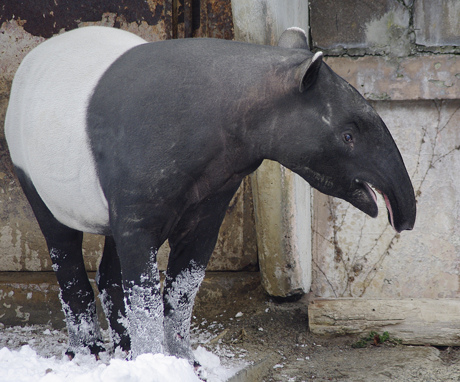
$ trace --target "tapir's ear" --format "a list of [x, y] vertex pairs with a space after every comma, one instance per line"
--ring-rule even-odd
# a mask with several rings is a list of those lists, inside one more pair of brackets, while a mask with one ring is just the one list
[[299, 91], [303, 92], [309, 88], [315, 82], [319, 72], [319, 70], [322, 64], [323, 60], [322, 61], [323, 53], [318, 51], [314, 56], [304, 61], [299, 67], [300, 76], [300, 80]]
[[301, 29], [296, 27], [292, 27], [285, 30], [280, 37], [278, 44], [279, 47], [291, 49], [305, 49], [309, 50], [309, 46], [307, 40], [305, 32]]

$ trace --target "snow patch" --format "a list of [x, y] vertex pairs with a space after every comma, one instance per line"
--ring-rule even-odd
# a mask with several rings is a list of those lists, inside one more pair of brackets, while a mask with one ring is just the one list
[[[144, 354], [131, 361], [122, 360], [122, 355], [113, 357], [106, 353], [100, 353], [101, 360], [97, 361], [93, 355], [84, 355], [78, 354], [71, 362], [65, 354], [66, 331], [53, 330], [48, 326], [34, 326], [5, 328], [0, 339], [0, 382], [116, 382], [120, 381], [139, 382], [200, 382], [192, 367], [186, 360], [160, 354]], [[205, 369], [207, 374], [207, 382], [224, 382], [247, 364], [241, 361], [229, 364], [224, 360], [223, 349], [215, 348], [222, 359], [202, 347], [198, 347], [194, 352], [195, 357]], [[103, 331], [104, 337], [108, 337], [108, 333]], [[21, 346], [26, 341], [29, 345]]]
[[38, 356], [36, 352], [26, 344], [18, 351], [12, 351], [6, 348], [0, 349], [0, 369], [2, 373], [0, 381], [5, 382], [34, 382], [38, 380], [42, 382], [75, 382], [79, 381], [92, 382], [122, 382], [126, 381], [135, 382], [200, 382], [191, 365], [185, 360], [159, 354], [144, 354], [131, 361], [126, 361], [119, 359], [113, 359], [107, 364], [97, 361], [91, 356], [77, 356], [74, 361], [70, 361], [65, 358], [59, 359], [55, 357], [45, 358]]

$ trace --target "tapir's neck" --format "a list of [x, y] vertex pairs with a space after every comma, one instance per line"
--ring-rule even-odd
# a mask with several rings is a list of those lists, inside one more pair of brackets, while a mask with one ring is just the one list
[[[235, 103], [234, 114], [238, 120], [231, 124], [232, 134], [241, 137], [245, 147], [245, 152], [251, 155], [252, 159], [260, 162], [264, 159], [274, 160], [281, 163], [286, 162], [286, 153], [289, 157], [290, 147], [298, 142], [299, 137], [296, 133], [296, 126], [308, 124], [308, 121], [301, 121], [301, 115], [305, 115], [306, 102], [308, 96], [299, 92], [295, 70], [297, 66], [306, 57], [298, 55], [281, 61], [273, 62], [264, 68], [263, 74], [258, 78], [258, 82], [244, 88]], [[315, 120], [313, 114], [311, 120]], [[301, 133], [305, 136], [305, 130]]]
[[[248, 128], [248, 134], [252, 133], [251, 140], [258, 153], [260, 159], [268, 159], [276, 161], [289, 168], [293, 167], [300, 162], [307, 164], [310, 158], [317, 150], [315, 132], [317, 127], [315, 123], [317, 119], [314, 108], [311, 111], [308, 104], [310, 97], [297, 91], [287, 91], [283, 94], [277, 94], [272, 103], [254, 112], [252, 128]], [[254, 105], [255, 111], [258, 105]]]

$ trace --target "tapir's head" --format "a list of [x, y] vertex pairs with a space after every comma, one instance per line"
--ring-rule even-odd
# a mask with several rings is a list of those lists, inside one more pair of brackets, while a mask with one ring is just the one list
[[[386, 203], [390, 223], [397, 232], [414, 227], [416, 212], [416, 204], [413, 188], [398, 148], [382, 119], [363, 97], [350, 85], [336, 74], [323, 62], [321, 53], [311, 55], [292, 72], [299, 84], [290, 102], [290, 122], [284, 134], [280, 134], [278, 142], [282, 147], [279, 161], [309, 182], [313, 187], [326, 194], [344, 199], [372, 217], [376, 217], [378, 213], [374, 188], [382, 194]], [[308, 48], [305, 38], [298, 30], [289, 30], [281, 37], [279, 45], [283, 47]], [[302, 47], [301, 39], [305, 41]]]

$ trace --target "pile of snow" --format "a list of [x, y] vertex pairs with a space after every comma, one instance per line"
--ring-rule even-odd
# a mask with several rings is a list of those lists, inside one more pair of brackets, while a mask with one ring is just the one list
[[[37, 326], [30, 328], [15, 328], [1, 331], [0, 350], [0, 382], [119, 382], [200, 382], [193, 367], [185, 360], [161, 354], [147, 354], [141, 355], [131, 362], [122, 359], [120, 353], [111, 358], [107, 353], [101, 354], [101, 360], [96, 360], [94, 356], [88, 355], [77, 355], [72, 361], [64, 354], [66, 345], [63, 341], [63, 332], [41, 328], [41, 333], [37, 334]], [[208, 382], [224, 382], [244, 366], [244, 361], [238, 364], [223, 366], [219, 357], [199, 345], [193, 353], [204, 369], [204, 373]]]
[[65, 358], [56, 359], [56, 357], [46, 358], [40, 356], [26, 344], [18, 351], [12, 351], [7, 348], [0, 349], [0, 369], [2, 373], [0, 380], [15, 382], [25, 381], [58, 382], [64, 381], [73, 382], [83, 381], [90, 382], [123, 382], [127, 381], [150, 382], [199, 382], [199, 378], [195, 374], [193, 369], [187, 361], [160, 354], [143, 354], [133, 361], [126, 361], [119, 359], [112, 359], [108, 365], [102, 362], [97, 362], [93, 356], [80, 356], [71, 361]]

